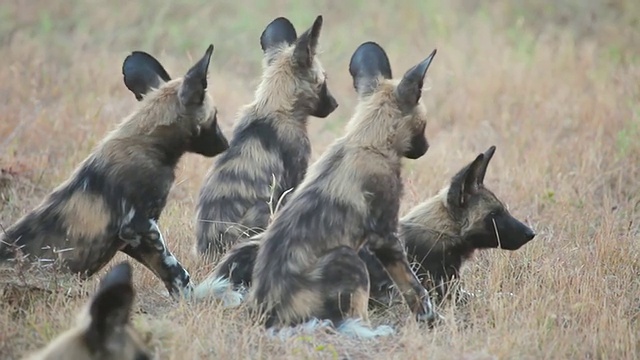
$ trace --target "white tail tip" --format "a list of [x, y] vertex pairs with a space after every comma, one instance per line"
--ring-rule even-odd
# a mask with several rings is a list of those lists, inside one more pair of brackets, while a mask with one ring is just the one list
[[353, 338], [365, 339], [391, 335], [395, 333], [394, 329], [389, 326], [383, 325], [373, 328], [363, 324], [361, 319], [345, 319], [337, 329], [333, 326], [332, 322], [328, 320], [320, 320], [315, 318], [305, 323], [292, 327], [286, 327], [279, 329], [271, 328], [267, 330], [268, 337], [276, 337], [282, 340], [295, 336], [310, 334], [320, 329], [328, 330], [334, 332]]
[[209, 277], [203, 281], [203, 282], [196, 286], [193, 292], [193, 299], [197, 301], [208, 300], [219, 300], [223, 302], [224, 307], [237, 307], [242, 303], [244, 296], [243, 294], [233, 289], [232, 285], [228, 279], [220, 277], [216, 278]]
[[361, 338], [373, 338], [383, 336], [388, 336], [394, 334], [394, 329], [391, 327], [386, 325], [382, 325], [375, 328], [372, 328], [362, 323], [362, 319], [345, 319], [342, 323], [338, 328], [337, 331], [342, 334], [350, 337]]
[[330, 320], [321, 320], [314, 318], [307, 322], [293, 327], [284, 327], [279, 329], [271, 328], [267, 330], [267, 335], [270, 337], [276, 337], [283, 341], [288, 338], [301, 335], [314, 333], [317, 329], [329, 329], [333, 326]]

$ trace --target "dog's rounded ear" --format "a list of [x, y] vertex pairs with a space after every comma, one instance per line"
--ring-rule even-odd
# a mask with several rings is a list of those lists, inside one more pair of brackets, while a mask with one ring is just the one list
[[285, 43], [290, 46], [297, 40], [297, 34], [295, 28], [291, 22], [286, 17], [278, 17], [268, 24], [261, 35], [260, 40], [261, 47], [264, 53]]
[[355, 51], [351, 58], [349, 65], [349, 72], [353, 80], [353, 85], [357, 93], [362, 96], [370, 94], [378, 85], [379, 77], [386, 79], [392, 79], [392, 71], [388, 57], [384, 49], [378, 44], [372, 41], [368, 41], [361, 44]]
[[151, 55], [142, 51], [134, 51], [123, 60], [122, 70], [123, 78], [125, 86], [132, 92], [138, 101], [141, 101], [145, 95], [153, 89], [156, 89], [172, 79], [160, 62]]

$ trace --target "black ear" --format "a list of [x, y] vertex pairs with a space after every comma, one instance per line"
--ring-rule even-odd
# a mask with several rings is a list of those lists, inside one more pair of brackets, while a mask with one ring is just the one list
[[268, 50], [278, 46], [283, 43], [290, 45], [296, 41], [297, 37], [296, 31], [292, 23], [287, 19], [283, 17], [279, 17], [270, 22], [261, 35], [260, 42], [263, 52], [267, 52]]
[[163, 82], [169, 82], [171, 78], [160, 62], [148, 53], [140, 51], [134, 51], [125, 58], [122, 67], [122, 72], [125, 85], [135, 96], [138, 101], [142, 100], [143, 95], [147, 94], [150, 90], [159, 88]]
[[298, 38], [294, 52], [294, 57], [298, 64], [302, 66], [310, 67], [313, 62], [313, 58], [315, 55], [319, 37], [323, 22], [323, 16], [318, 15], [311, 28], [306, 31]]
[[418, 102], [421, 96], [424, 78], [437, 50], [435, 48], [430, 55], [424, 60], [407, 71], [398, 85], [396, 92], [398, 98], [402, 105], [410, 109], [412, 109]]
[[381, 46], [374, 42], [369, 41], [360, 45], [355, 51], [351, 58], [349, 65], [349, 72], [353, 79], [353, 85], [359, 95], [368, 95], [377, 87], [380, 75], [386, 79], [392, 79], [392, 72], [389, 60], [387, 54]]
[[484, 160], [481, 167], [480, 167], [477, 179], [478, 184], [483, 184], [483, 183], [486, 173], [488, 165], [493, 156], [496, 149], [496, 146], [492, 146], [484, 152]]
[[97, 292], [94, 296], [91, 302], [89, 311], [91, 316], [91, 323], [86, 334], [86, 338], [88, 345], [94, 349], [101, 348], [115, 332], [121, 331], [128, 321], [135, 294], [132, 283], [132, 269], [130, 264], [125, 261], [115, 266], [105, 275], [100, 284]]
[[485, 155], [481, 152], [473, 162], [467, 165], [452, 178], [451, 184], [447, 195], [447, 199], [450, 205], [456, 207], [465, 207], [469, 198], [476, 193], [479, 187], [478, 176], [485, 161]]
[[186, 107], [195, 106], [199, 106], [203, 103], [206, 90], [208, 85], [207, 78], [208, 68], [214, 47], [211, 43], [207, 49], [203, 57], [188, 71], [183, 80], [182, 86], [179, 91], [179, 98], [182, 105]]

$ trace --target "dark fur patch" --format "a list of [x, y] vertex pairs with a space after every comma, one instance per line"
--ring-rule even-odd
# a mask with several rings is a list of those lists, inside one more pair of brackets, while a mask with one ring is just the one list
[[153, 88], [157, 89], [161, 86], [163, 82], [167, 82], [171, 80], [170, 76], [164, 68], [154, 57], [147, 53], [142, 51], [133, 51], [132, 54], [128, 55], [123, 62], [122, 71], [125, 85], [135, 96], [138, 101], [142, 100], [144, 94], [148, 93]]

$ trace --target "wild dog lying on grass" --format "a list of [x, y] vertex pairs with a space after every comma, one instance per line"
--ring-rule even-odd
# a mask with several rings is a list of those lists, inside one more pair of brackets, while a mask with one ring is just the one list
[[[409, 261], [418, 265], [416, 273], [425, 287], [430, 290], [432, 297], [440, 301], [453, 298], [466, 303], [471, 294], [459, 288], [449, 289], [455, 279], [460, 279], [461, 266], [477, 250], [492, 248], [499, 248], [509, 250], [517, 250], [536, 237], [533, 230], [512, 216], [495, 194], [484, 185], [484, 179], [488, 165], [495, 152], [495, 146], [491, 146], [486, 152], [480, 154], [453, 177], [449, 186], [441, 190], [437, 195], [413, 208], [400, 220], [399, 231], [400, 237], [405, 244]], [[391, 290], [392, 282], [381, 266], [373, 261], [367, 261], [372, 289], [371, 293], [372, 299], [384, 303], [388, 301]]]
[[394, 280], [417, 319], [433, 323], [438, 317], [433, 308], [427, 292], [410, 269], [403, 247], [396, 235], [400, 197], [402, 192], [401, 161], [403, 157], [417, 159], [427, 152], [428, 144], [425, 136], [426, 110], [421, 101], [423, 79], [435, 53], [408, 71], [400, 81], [392, 79], [389, 61], [383, 49], [371, 41], [359, 46], [352, 57], [349, 68], [360, 97], [359, 103], [343, 137], [335, 141], [316, 163], [310, 167], [306, 177], [262, 235], [253, 271], [249, 302], [258, 308], [267, 328], [274, 329], [301, 324], [316, 319], [329, 321], [341, 331], [360, 336], [388, 335], [389, 327], [372, 330], [365, 327], [352, 327], [354, 320], [368, 321], [369, 278], [365, 263], [358, 257], [358, 249], [366, 244], [372, 249]]
[[181, 78], [169, 81], [151, 92], [160, 82], [156, 60], [137, 52], [126, 58], [123, 65], [124, 82], [135, 92], [143, 89], [147, 94], [141, 102], [139, 108], [121, 122], [76, 169], [71, 177], [51, 192], [39, 206], [20, 219], [1, 236], [0, 259], [6, 262], [24, 254], [31, 262], [62, 264], [64, 269], [87, 277], [104, 267], [119, 250], [129, 255], [144, 265], [163, 281], [170, 294], [176, 295], [180, 292], [189, 292], [192, 288], [189, 274], [169, 250], [157, 224], [175, 177], [175, 167], [184, 153], [192, 152], [211, 157], [227, 149], [229, 143], [218, 129], [215, 106], [207, 92], [207, 72], [213, 49], [211, 44], [202, 58]]
[[198, 197], [196, 226], [197, 240], [195, 246], [197, 253], [210, 257], [222, 254], [237, 242], [265, 229], [278, 202], [281, 207], [286, 202], [285, 193], [298, 185], [306, 173], [311, 150], [307, 129], [308, 116], [325, 118], [337, 108], [338, 104], [328, 89], [325, 73], [316, 55], [316, 50], [323, 20], [322, 16], [318, 16], [310, 29], [298, 37], [290, 21], [282, 17], [276, 18], [265, 28], [259, 40], [264, 54], [262, 80], [255, 93], [255, 100], [241, 110], [228, 151], [218, 157], [206, 176]]
[[151, 359], [152, 355], [142, 338], [132, 327], [129, 322], [129, 318], [135, 295], [135, 291], [132, 282], [132, 272], [131, 265], [127, 262], [122, 262], [111, 269], [102, 279], [97, 291], [81, 313], [75, 326], [60, 335], [45, 347], [26, 356], [27, 360], [50, 360], [59, 359], [72, 360], [99, 359], [136, 360]]

